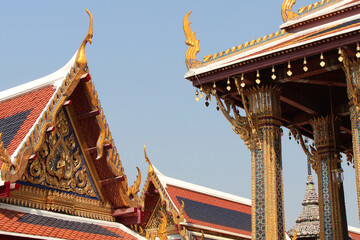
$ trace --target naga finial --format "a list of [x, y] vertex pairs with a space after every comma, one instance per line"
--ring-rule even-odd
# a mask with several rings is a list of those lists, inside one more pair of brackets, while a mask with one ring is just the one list
[[298, 14], [293, 11], [292, 10], [293, 5], [296, 3], [296, 0], [284, 0], [281, 9], [281, 14], [284, 22], [285, 22], [293, 18], [298, 16]]
[[186, 38], [185, 44], [189, 46], [187, 51], [186, 54], [186, 58], [185, 62], [188, 69], [189, 69], [199, 64], [201, 63], [196, 58], [197, 53], [200, 51], [200, 47], [199, 40], [196, 39], [195, 34], [197, 32], [192, 32], [190, 26], [191, 22], [189, 22], [189, 15], [193, 12], [191, 11], [185, 15], [183, 22], [183, 27]]
[[93, 33], [93, 19], [92, 15], [88, 9], [86, 9], [87, 14], [89, 15], [90, 21], [89, 28], [88, 32], [79, 48], [76, 59], [76, 62], [80, 68], [85, 68], [87, 64], [87, 61], [85, 53], [85, 47], [88, 41], [91, 45], [92, 41]]
[[140, 167], [136, 167], [138, 171], [137, 179], [135, 180], [134, 184], [130, 187], [128, 187], [127, 194], [129, 197], [133, 197], [140, 191], [141, 177], [141, 172], [139, 168]]
[[161, 215], [159, 228], [157, 230], [157, 235], [160, 240], [168, 240], [167, 233], [167, 219], [165, 215], [162, 211], [159, 212]]
[[152, 164], [149, 159], [147, 155], [146, 148], [146, 144], [145, 142], [144, 148], [144, 152], [145, 158], [147, 163], [148, 161], [149, 166], [148, 173], [149, 176], [153, 175], [154, 171]]
[[180, 218], [180, 219], [184, 219], [185, 207], [185, 202], [184, 204], [183, 200], [181, 200], [181, 204], [180, 209], [178, 214]]

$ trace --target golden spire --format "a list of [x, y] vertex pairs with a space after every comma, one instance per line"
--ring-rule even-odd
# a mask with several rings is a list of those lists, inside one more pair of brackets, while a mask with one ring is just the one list
[[297, 16], [299, 15], [291, 10], [293, 6], [296, 2], [296, 0], [284, 0], [281, 8], [281, 12], [284, 23], [285, 22]]
[[161, 221], [159, 227], [157, 231], [157, 235], [160, 240], [168, 240], [167, 233], [167, 221], [166, 217], [164, 213], [160, 211], [161, 216], [160, 221]]
[[89, 28], [88, 32], [79, 48], [76, 59], [76, 62], [80, 68], [84, 69], [86, 67], [87, 63], [87, 61], [85, 53], [85, 47], [88, 41], [91, 45], [92, 41], [93, 33], [93, 19], [92, 15], [88, 9], [86, 9], [87, 14], [88, 13], [90, 20]]
[[196, 39], [195, 34], [197, 32], [192, 32], [190, 26], [191, 22], [189, 22], [189, 15], [193, 12], [191, 11], [185, 15], [183, 22], [183, 27], [186, 38], [185, 44], [189, 46], [187, 51], [186, 54], [186, 58], [185, 62], [188, 69], [200, 64], [200, 62], [196, 58], [197, 53], [200, 51], [200, 47], [199, 40]]
[[149, 166], [148, 173], [149, 176], [153, 175], [154, 171], [152, 164], [149, 159], [147, 155], [146, 148], [146, 144], [145, 142], [144, 148], [144, 152], [145, 158], [147, 163], [148, 161]]

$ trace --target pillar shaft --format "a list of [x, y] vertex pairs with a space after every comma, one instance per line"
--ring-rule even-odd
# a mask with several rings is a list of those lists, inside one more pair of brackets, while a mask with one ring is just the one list
[[321, 239], [330, 240], [336, 239], [337, 240], [347, 239], [348, 234], [347, 229], [346, 214], [345, 210], [344, 197], [342, 183], [334, 181], [333, 176], [334, 171], [341, 169], [341, 162], [339, 158], [339, 155], [336, 150], [336, 139], [334, 134], [339, 131], [338, 125], [336, 124], [334, 119], [330, 116], [314, 118], [311, 122], [313, 129], [315, 146], [317, 150], [316, 155], [317, 166], [315, 170], [318, 176], [319, 201], [320, 221], [320, 235]]
[[249, 102], [249, 112], [252, 118], [256, 119], [258, 142], [252, 150], [252, 206], [253, 210], [252, 221], [252, 227], [253, 239], [284, 239], [285, 230], [284, 221], [282, 167], [281, 152], [281, 139], [282, 131], [280, 127], [281, 123], [279, 119], [281, 114], [280, 105], [280, 89], [274, 86], [269, 87], [251, 88], [245, 92]]
[[356, 188], [357, 197], [358, 203], [359, 223], [360, 221], [360, 152], [359, 154], [360, 148], [360, 125], [359, 121], [360, 113], [360, 100], [359, 96], [360, 92], [359, 93], [360, 85], [360, 63], [357, 61], [349, 59], [345, 55], [344, 65], [344, 69], [347, 79], [347, 89], [350, 107], [350, 114], [352, 133], [353, 157], [353, 161], [355, 170]]

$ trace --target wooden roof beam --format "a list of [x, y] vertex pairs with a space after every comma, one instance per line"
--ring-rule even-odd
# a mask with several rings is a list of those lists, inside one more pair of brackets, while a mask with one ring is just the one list
[[316, 115], [320, 113], [321, 112], [321, 108], [316, 105], [309, 99], [307, 97], [300, 94], [294, 91], [289, 90], [285, 90], [280, 97], [280, 100], [290, 105], [307, 113], [311, 115]]

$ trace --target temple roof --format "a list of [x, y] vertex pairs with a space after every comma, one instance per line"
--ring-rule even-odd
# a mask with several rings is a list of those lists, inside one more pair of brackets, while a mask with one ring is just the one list
[[[211, 239], [211, 235], [218, 234], [224, 235], [228, 238], [237, 238], [246, 239], [251, 238], [251, 200], [197, 185], [176, 179], [165, 176], [153, 166], [154, 171], [154, 175], [149, 175], [144, 187], [143, 193], [141, 199], [146, 202], [146, 192], [150, 191], [152, 183], [159, 193], [162, 200], [166, 205], [168, 212], [172, 213], [173, 217], [179, 219], [177, 216], [181, 215], [179, 225], [191, 230], [191, 235], [196, 236], [193, 232], [206, 231], [207, 235], [204, 236]], [[147, 213], [145, 210], [145, 220]]]
[[[136, 209], [139, 205], [137, 193], [140, 190], [136, 186], [131, 188], [131, 198], [126, 176], [102, 107], [89, 72], [89, 68], [85, 53], [86, 42], [92, 42], [92, 16], [87, 9], [90, 19], [89, 30], [78, 50], [66, 65], [54, 73], [47, 76], [4, 91], [0, 92], [0, 163], [1, 171], [0, 186], [14, 182], [31, 188], [36, 197], [43, 197], [43, 191], [62, 194], [67, 197], [71, 196], [75, 207], [90, 196], [95, 198], [90, 211], [94, 212], [94, 205], [99, 206], [97, 216], [89, 214], [88, 217], [104, 219], [111, 221], [118, 220], [127, 225], [137, 222], [140, 215]], [[45, 164], [45, 157], [49, 157], [58, 172], [51, 170], [49, 160], [46, 167], [40, 167], [37, 172], [41, 176], [36, 183], [26, 178], [27, 170], [33, 163], [39, 165], [41, 160]], [[80, 186], [89, 186], [89, 189], [80, 190], [68, 183], [48, 182], [49, 174], [61, 181], [65, 179], [74, 181]], [[23, 205], [44, 209], [44, 204], [39, 204], [31, 198], [22, 202]], [[118, 209], [129, 209], [133, 211], [128, 214], [122, 214], [121, 218], [112, 213]], [[64, 206], [55, 199], [55, 207], [51, 208], [55, 211], [64, 211]], [[4, 199], [10, 203], [21, 204], [11, 197]], [[71, 211], [70, 214], [83, 216], [83, 211]], [[63, 148], [65, 137], [68, 137], [67, 150]], [[90, 186], [96, 197], [91, 193], [88, 197]], [[66, 191], [61, 186], [69, 187]], [[18, 192], [24, 193], [23, 187]], [[85, 192], [78, 195], [76, 191]], [[61, 165], [64, 161], [68, 161], [65, 165]], [[20, 197], [14, 193], [14, 197]]]
[[40, 116], [44, 114], [51, 101], [55, 98], [54, 92], [60, 91], [59, 90], [70, 71], [74, 66], [77, 53], [74, 54], [74, 55], [66, 65], [57, 71], [51, 74], [36, 80], [0, 92], [0, 133], [2, 133], [1, 139], [7, 152], [10, 156], [13, 163], [18, 156], [20, 149], [25, 143], [27, 139], [36, 126], [41, 120]]
[[[249, 63], [253, 63], [257, 59], [263, 59], [277, 55], [281, 55], [287, 53], [293, 49], [305, 49], [314, 43], [319, 42], [352, 32], [360, 29], [360, 12], [346, 14], [350, 10], [354, 10], [358, 9], [360, 5], [358, 0], [343, 0], [333, 2], [335, 3], [325, 5], [314, 11], [310, 11], [303, 15], [293, 18], [281, 25], [282, 30], [247, 42], [236, 47], [230, 48], [218, 53], [205, 56], [204, 60], [192, 65], [188, 72], [185, 74], [185, 78], [193, 77], [192, 76], [214, 71], [217, 69], [228, 68], [235, 64], [245, 65]], [[286, 28], [297, 25], [302, 26], [288, 31], [287, 32]], [[277, 63], [275, 62], [268, 66], [263, 64], [262, 68], [268, 67]], [[306, 27], [303, 21], [310, 21]], [[299, 56], [300, 58], [309, 53], [304, 53]], [[344, 15], [340, 18], [335, 16], [340, 14]], [[314, 24], [317, 20], [320, 24]], [[328, 49], [322, 49], [325, 51]]]
[[110, 222], [79, 217], [72, 216], [64, 214], [56, 213], [43, 210], [37, 210], [0, 203], [0, 233], [2, 236], [15, 237], [18, 239], [49, 239], [47, 238], [56, 239], [109, 239], [107, 240], [118, 239], [130, 240], [139, 239], [146, 239], [132, 231], [120, 223]]

